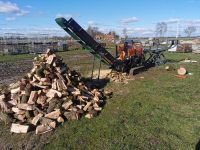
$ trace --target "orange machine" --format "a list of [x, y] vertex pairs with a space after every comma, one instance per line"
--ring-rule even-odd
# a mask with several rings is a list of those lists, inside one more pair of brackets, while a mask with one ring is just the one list
[[116, 51], [117, 57], [118, 59], [123, 61], [125, 58], [129, 58], [128, 59], [132, 57], [136, 56], [140, 58], [142, 57], [142, 48], [140, 43], [136, 43], [132, 42], [133, 43], [124, 42], [126, 43], [116, 45]]

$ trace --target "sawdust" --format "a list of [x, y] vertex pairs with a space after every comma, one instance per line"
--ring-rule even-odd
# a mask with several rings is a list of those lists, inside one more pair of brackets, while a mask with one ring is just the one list
[[[104, 79], [106, 78], [113, 82], [118, 83], [123, 83], [127, 84], [129, 80], [134, 80], [134, 77], [129, 75], [126, 73], [124, 73], [113, 71], [110, 69], [104, 69], [100, 71], [99, 79]], [[96, 69], [93, 73], [93, 78], [98, 78], [98, 75], [99, 71], [97, 70]]]
[[[100, 71], [100, 75], [99, 78], [102, 79], [106, 78], [107, 76], [111, 71], [111, 69], [103, 69]], [[93, 74], [93, 78], [98, 78], [98, 75], [99, 71], [98, 70], [94, 70]], [[90, 73], [89, 76], [91, 75]]]
[[126, 73], [116, 72], [117, 71], [113, 71], [111, 72], [108, 74], [107, 74], [106, 78], [108, 78], [112, 81], [118, 83], [122, 83], [126, 84], [129, 82], [127, 81], [134, 80], [134, 77]]

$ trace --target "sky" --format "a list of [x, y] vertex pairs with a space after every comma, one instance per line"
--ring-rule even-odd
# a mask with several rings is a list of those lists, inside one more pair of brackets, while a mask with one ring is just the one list
[[184, 29], [188, 26], [196, 26], [197, 30], [194, 35], [200, 35], [200, 0], [0, 0], [0, 34], [6, 35], [15, 34], [47, 35], [53, 35], [57, 36], [66, 34], [55, 22], [55, 17], [64, 17], [68, 20], [71, 16], [85, 29], [89, 26], [97, 27], [102, 32], [106, 33], [112, 30], [116, 31], [119, 35], [123, 36], [123, 29], [126, 28], [129, 36], [155, 36], [155, 27], [158, 22], [166, 22], [168, 26], [168, 31], [165, 36], [175, 36], [177, 33], [177, 29], [182, 36], [184, 36]]

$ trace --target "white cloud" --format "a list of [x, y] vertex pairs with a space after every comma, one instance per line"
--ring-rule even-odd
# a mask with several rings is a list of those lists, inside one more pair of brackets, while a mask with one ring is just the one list
[[166, 22], [168, 24], [178, 24], [176, 23], [185, 24], [191, 24], [195, 25], [196, 24], [200, 24], [200, 19], [195, 19], [191, 20], [183, 19], [176, 18], [173, 18], [163, 21], [160, 22]]
[[70, 19], [72, 16], [72, 14], [63, 14], [59, 13], [55, 16], [57, 17], [55, 18], [62, 17], [66, 19]]
[[64, 31], [60, 28], [54, 28], [49, 27], [45, 28], [36, 28], [33, 30], [38, 31], [46, 31], [50, 32], [57, 31]]
[[195, 25], [196, 24], [200, 24], [200, 19], [195, 19], [193, 20], [183, 20], [182, 22]]
[[177, 18], [171, 18], [163, 22], [166, 22], [168, 24], [176, 24], [176, 23], [181, 21], [181, 19]]
[[20, 12], [20, 9], [15, 3], [7, 2], [0, 1], [0, 13], [16, 13]]
[[43, 37], [41, 36], [60, 36], [58, 35], [63, 36], [67, 34], [60, 28], [50, 27], [43, 28], [45, 27], [37, 27], [21, 28], [12, 28], [6, 27], [8, 28], [3, 27], [1, 28], [0, 29], [0, 36], [1, 34], [9, 36], [10, 35], [20, 35], [31, 36], [35, 36], [39, 37], [39, 36]]
[[95, 26], [103, 26], [103, 24], [95, 21], [94, 20], [90, 20], [89, 22], [88, 20], [88, 25]]
[[20, 12], [16, 13], [16, 16], [25, 16], [30, 13], [28, 12], [30, 11], [27, 11], [21, 10]]
[[31, 5], [27, 5], [24, 7], [31, 9], [33, 7]]
[[30, 13], [28, 12], [30, 11], [26, 11], [21, 9], [17, 6], [17, 4], [9, 2], [0, 1], [0, 13], [5, 14], [13, 14], [14, 16], [9, 17], [5, 18], [5, 20], [9, 21], [17, 19], [15, 18], [17, 17], [13, 17], [15, 16], [24, 16]]
[[13, 21], [16, 20], [16, 17], [7, 17], [5, 20], [9, 21]]
[[130, 17], [132, 18], [127, 18], [121, 19], [121, 21], [120, 22], [124, 24], [127, 24], [137, 22], [139, 21], [139, 19], [135, 17]]
[[130, 27], [121, 27], [119, 28], [117, 29], [119, 30], [116, 30], [118, 34], [121, 34], [119, 35], [123, 36], [123, 29], [126, 28], [128, 36], [132, 37], [133, 36], [150, 36], [150, 37], [154, 36], [155, 32], [154, 33], [154, 28], [150, 28], [146, 27], [145, 28], [139, 27], [134, 28]]
[[153, 29], [147, 28], [127, 28], [127, 32], [130, 33], [141, 33], [142, 34], [146, 32], [153, 32]]
[[94, 25], [96, 23], [92, 20], [91, 20], [89, 21], [88, 22], [89, 25]]
[[152, 31], [147, 31], [140, 34], [144, 35], [153, 35], [155, 33]]
[[109, 32], [110, 30], [111, 29], [101, 27], [100, 29], [99, 27], [99, 31], [104, 33], [105, 34]]
[[16, 28], [0, 28], [0, 30], [6, 30], [7, 31], [12, 30], [16, 30]]

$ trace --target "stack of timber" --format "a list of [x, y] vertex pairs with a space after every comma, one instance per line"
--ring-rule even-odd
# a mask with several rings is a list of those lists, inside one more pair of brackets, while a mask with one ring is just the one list
[[21, 80], [6, 87], [2, 87], [0, 90], [0, 107], [1, 111], [0, 115], [0, 119], [7, 123], [11, 123], [11, 132], [18, 133], [27, 133], [28, 131], [35, 130], [36, 134], [42, 134], [53, 130], [60, 124], [68, 120], [77, 120], [81, 117], [84, 116], [89, 119], [92, 118], [100, 113], [107, 97], [110, 96], [110, 93], [103, 90], [88, 87], [81, 79], [80, 74], [75, 71], [71, 71], [65, 63], [63, 63], [62, 58], [58, 56], [56, 56], [54, 52], [48, 49], [46, 53], [38, 56], [34, 58], [32, 70], [24, 76]]

